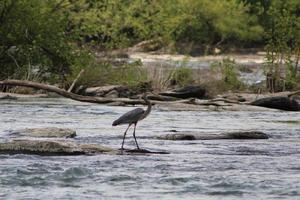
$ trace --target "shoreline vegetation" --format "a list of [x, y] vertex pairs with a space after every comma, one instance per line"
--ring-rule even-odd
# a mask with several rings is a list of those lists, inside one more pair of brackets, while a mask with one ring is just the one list
[[[300, 3], [296, 0], [285, 1], [237, 0], [222, 1], [198, 0], [168, 0], [148, 1], [144, 0], [122, 1], [115, 0], [107, 1], [84, 1], [54, 0], [45, 1], [5, 0], [0, 2], [0, 80], [3, 82], [11, 80], [28, 81], [54, 86], [75, 95], [88, 96], [98, 96], [102, 98], [129, 98], [134, 99], [143, 92], [151, 91], [157, 94], [167, 91], [175, 91], [187, 87], [200, 87], [206, 94], [202, 97], [190, 97], [210, 100], [227, 93], [252, 93], [256, 95], [289, 91], [298, 91], [300, 87], [300, 52], [299, 21]], [[5, 92], [25, 94], [34, 94], [41, 91], [23, 87], [1, 84], [0, 91]], [[160, 100], [168, 98], [159, 96]], [[102, 87], [107, 87], [104, 92]]]

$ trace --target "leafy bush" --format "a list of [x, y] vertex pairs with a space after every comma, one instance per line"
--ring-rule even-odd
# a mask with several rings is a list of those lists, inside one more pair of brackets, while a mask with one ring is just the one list
[[[96, 86], [108, 84], [120, 84], [124, 85], [133, 86], [141, 82], [147, 81], [147, 74], [146, 70], [142, 67], [142, 63], [139, 61], [131, 63], [124, 64], [119, 66], [113, 66], [110, 61], [101, 60], [101, 61], [95, 62], [89, 65], [85, 69], [85, 71], [78, 82], [78, 85], [91, 86]], [[74, 79], [75, 75], [74, 77], [70, 78], [70, 83]]]
[[221, 62], [217, 62], [211, 65], [212, 70], [220, 74], [221, 76], [221, 80], [220, 87], [224, 88], [224, 90], [238, 90], [243, 88], [244, 86], [244, 85], [238, 78], [238, 73], [237, 71], [238, 67], [234, 60], [229, 59], [227, 58], [228, 59], [223, 59], [223, 61]]
[[170, 84], [172, 85], [185, 86], [193, 83], [193, 73], [192, 69], [185, 67], [178, 67], [180, 68], [175, 68], [175, 69], [171, 71], [169, 79], [170, 80]]

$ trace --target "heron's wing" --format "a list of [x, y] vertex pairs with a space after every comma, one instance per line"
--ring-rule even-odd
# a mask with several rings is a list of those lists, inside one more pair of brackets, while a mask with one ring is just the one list
[[145, 111], [141, 108], [137, 108], [135, 109], [130, 111], [124, 114], [116, 120], [113, 122], [113, 126], [115, 126], [121, 124], [128, 124], [137, 122], [144, 113]]

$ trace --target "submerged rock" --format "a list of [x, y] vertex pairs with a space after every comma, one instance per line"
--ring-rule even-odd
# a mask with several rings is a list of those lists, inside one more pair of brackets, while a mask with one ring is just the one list
[[174, 134], [168, 134], [156, 137], [159, 139], [170, 140], [210, 140], [229, 139], [266, 139], [270, 138], [264, 133], [259, 131], [242, 131], [238, 132], [231, 132], [215, 134], [198, 133], [182, 132], [172, 133]]
[[18, 130], [14, 132], [11, 133], [11, 136], [17, 136], [38, 137], [60, 138], [74, 138], [76, 135], [76, 131], [71, 129], [65, 128], [47, 127], [45, 128], [27, 128], [22, 130]]
[[200, 86], [188, 86], [184, 87], [170, 91], [160, 93], [160, 95], [164, 96], [168, 96], [178, 98], [198, 98], [200, 99], [205, 97], [206, 91], [205, 89]]
[[264, 107], [276, 109], [288, 111], [300, 111], [300, 104], [295, 100], [288, 97], [278, 96], [276, 97], [269, 97], [256, 100], [251, 103], [251, 105], [259, 106]]
[[19, 139], [3, 143], [0, 143], [0, 154], [33, 154], [49, 156], [52, 155], [77, 155], [92, 154], [109, 153], [118, 152], [110, 148], [99, 145], [93, 144], [77, 144], [73, 142], [65, 141], [60, 141], [38, 140], [25, 140]]

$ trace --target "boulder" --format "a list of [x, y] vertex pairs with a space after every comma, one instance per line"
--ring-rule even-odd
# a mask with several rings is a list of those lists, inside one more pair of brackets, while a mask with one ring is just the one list
[[77, 144], [72, 142], [66, 141], [60, 141], [38, 140], [28, 140], [18, 139], [3, 143], [0, 143], [0, 154], [32, 154], [48, 156], [55, 155], [77, 155], [92, 154], [109, 153], [118, 152], [110, 148], [99, 145], [93, 144]]
[[160, 95], [164, 96], [168, 96], [178, 98], [184, 98], [182, 99], [189, 98], [198, 98], [200, 99], [205, 97], [206, 91], [203, 87], [199, 86], [186, 86], [184, 87], [170, 91], [168, 91], [160, 93]]
[[156, 137], [159, 139], [170, 140], [211, 140], [230, 139], [268, 139], [268, 137], [265, 133], [257, 131], [241, 131], [237, 132], [230, 132], [215, 134], [197, 133], [183, 132], [179, 132], [160, 136]]
[[10, 133], [11, 136], [20, 137], [20, 136], [33, 137], [39, 137], [58, 138], [74, 138], [76, 135], [76, 131], [71, 129], [65, 128], [47, 127], [45, 128], [29, 128], [21, 130], [18, 130]]
[[300, 111], [300, 104], [295, 100], [291, 98], [282, 96], [277, 96], [275, 97], [269, 97], [256, 100], [252, 102], [251, 101], [251, 105], [276, 109], [288, 111]]

